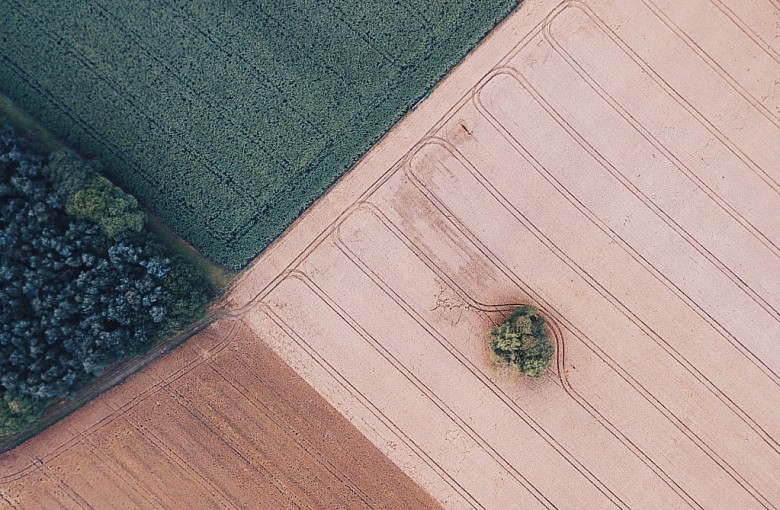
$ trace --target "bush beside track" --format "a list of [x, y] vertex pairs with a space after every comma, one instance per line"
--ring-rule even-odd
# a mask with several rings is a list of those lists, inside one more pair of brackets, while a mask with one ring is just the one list
[[1, 3], [0, 89], [79, 150], [104, 160], [113, 178], [206, 255], [231, 268], [242, 267], [276, 237], [378, 139], [516, 4], [515, 0], [480, 2], [474, 0], [374, 2], [351, 0], [233, 3], [176, 0], [167, 4], [106, 1], [77, 2], [51, 1], [42, 6], [27, 0], [12, 0]]

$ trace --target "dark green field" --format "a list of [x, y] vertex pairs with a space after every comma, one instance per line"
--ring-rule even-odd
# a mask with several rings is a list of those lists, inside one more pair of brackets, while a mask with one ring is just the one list
[[206, 255], [233, 269], [244, 265], [275, 238], [453, 66], [516, 4], [516, 0], [334, 0], [240, 1], [224, 0], [115, 1], [1, 0], [0, 11], [0, 89], [76, 149], [105, 161], [113, 178]]

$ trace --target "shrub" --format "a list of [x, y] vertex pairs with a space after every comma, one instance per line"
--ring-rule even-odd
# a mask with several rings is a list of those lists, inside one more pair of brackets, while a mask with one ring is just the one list
[[113, 238], [123, 232], [140, 232], [144, 226], [147, 217], [139, 208], [137, 200], [124, 192], [101, 174], [102, 168], [97, 162], [87, 162], [71, 151], [62, 149], [51, 154], [47, 164], [43, 170], [46, 176], [54, 183], [58, 194], [66, 204], [66, 213], [78, 219], [96, 223], [106, 235]]
[[0, 391], [0, 441], [21, 431], [33, 424], [41, 417], [47, 402], [44, 400], [21, 396], [7, 392]]
[[535, 378], [541, 378], [545, 371], [550, 365], [555, 348], [548, 338], [545, 329], [545, 320], [533, 305], [522, 305], [516, 309], [510, 317], [492, 331], [489, 346], [497, 356], [507, 363], [518, 366], [522, 373]]
[[145, 216], [138, 208], [138, 204], [135, 198], [125, 194], [104, 177], [98, 175], [87, 187], [76, 192], [67, 204], [66, 212], [79, 219], [84, 219], [96, 222], [107, 236], [113, 237], [124, 231], [140, 232], [144, 226]]

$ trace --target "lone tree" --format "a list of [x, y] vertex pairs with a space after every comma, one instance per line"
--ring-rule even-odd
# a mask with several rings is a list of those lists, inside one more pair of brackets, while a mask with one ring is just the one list
[[517, 365], [521, 372], [534, 378], [540, 379], [550, 364], [555, 350], [553, 345], [547, 337], [544, 326], [545, 320], [533, 305], [522, 305], [516, 309], [506, 321], [492, 331], [489, 345], [495, 354], [508, 363]]

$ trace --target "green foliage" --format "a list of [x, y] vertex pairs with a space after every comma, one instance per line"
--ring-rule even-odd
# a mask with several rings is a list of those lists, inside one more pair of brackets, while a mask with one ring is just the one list
[[39, 420], [45, 408], [48, 401], [13, 394], [9, 392], [0, 391], [0, 441], [21, 431], [32, 425]]
[[135, 196], [203, 253], [232, 268], [241, 267], [273, 240], [442, 77], [514, 6], [517, 0], [415, 0], [389, 1], [343, 0], [304, 0], [241, 2], [186, 0], [141, 3], [100, 0], [85, 2], [20, 0], [0, 5], [0, 88], [53, 132], [84, 152], [101, 158], [110, 170], [109, 177]]
[[[118, 216], [133, 216], [133, 208], [120, 208], [121, 215], [112, 215], [110, 210], [92, 209], [92, 218], [75, 218], [66, 214], [66, 202], [100, 182], [93, 165], [79, 160], [73, 155], [57, 155], [46, 165], [45, 159], [30, 150], [27, 142], [7, 129], [0, 131], [0, 304], [0, 391], [42, 399], [66, 395], [110, 364], [143, 350], [157, 337], [179, 328], [200, 316], [211, 292], [199, 273], [182, 261], [171, 258], [146, 230], [135, 231], [132, 223], [115, 221]], [[132, 201], [109, 183], [108, 187], [100, 184], [112, 200], [132, 205]], [[105, 224], [126, 226], [121, 230], [107, 231]], [[79, 190], [78, 183], [89, 187]]]
[[123, 232], [140, 232], [144, 226], [147, 217], [139, 208], [137, 200], [123, 191], [101, 175], [102, 167], [96, 162], [86, 162], [70, 150], [59, 150], [52, 154], [43, 172], [55, 183], [58, 193], [66, 203], [66, 212], [78, 219], [96, 223], [106, 235], [112, 238]]
[[65, 149], [60, 149], [50, 154], [44, 167], [45, 176], [54, 184], [55, 191], [63, 202], [67, 202], [79, 191], [87, 187], [89, 182], [101, 174], [102, 169], [98, 161], [85, 161], [72, 151]]
[[104, 177], [98, 176], [93, 179], [87, 188], [78, 191], [67, 201], [66, 212], [79, 219], [91, 221], [99, 225], [104, 233], [112, 238], [124, 231], [140, 232], [143, 228], [146, 216], [138, 208], [138, 204], [135, 198], [126, 194]]
[[492, 331], [489, 345], [495, 354], [508, 363], [518, 366], [523, 373], [535, 378], [540, 378], [551, 363], [554, 352], [554, 347], [547, 337], [544, 326], [545, 320], [534, 306], [524, 305], [518, 308], [506, 321]]
[[163, 293], [160, 301], [167, 311], [166, 321], [163, 334], [169, 334], [182, 329], [204, 315], [204, 306], [214, 294], [214, 290], [204, 281], [202, 274], [192, 266], [179, 259], [163, 280]]

